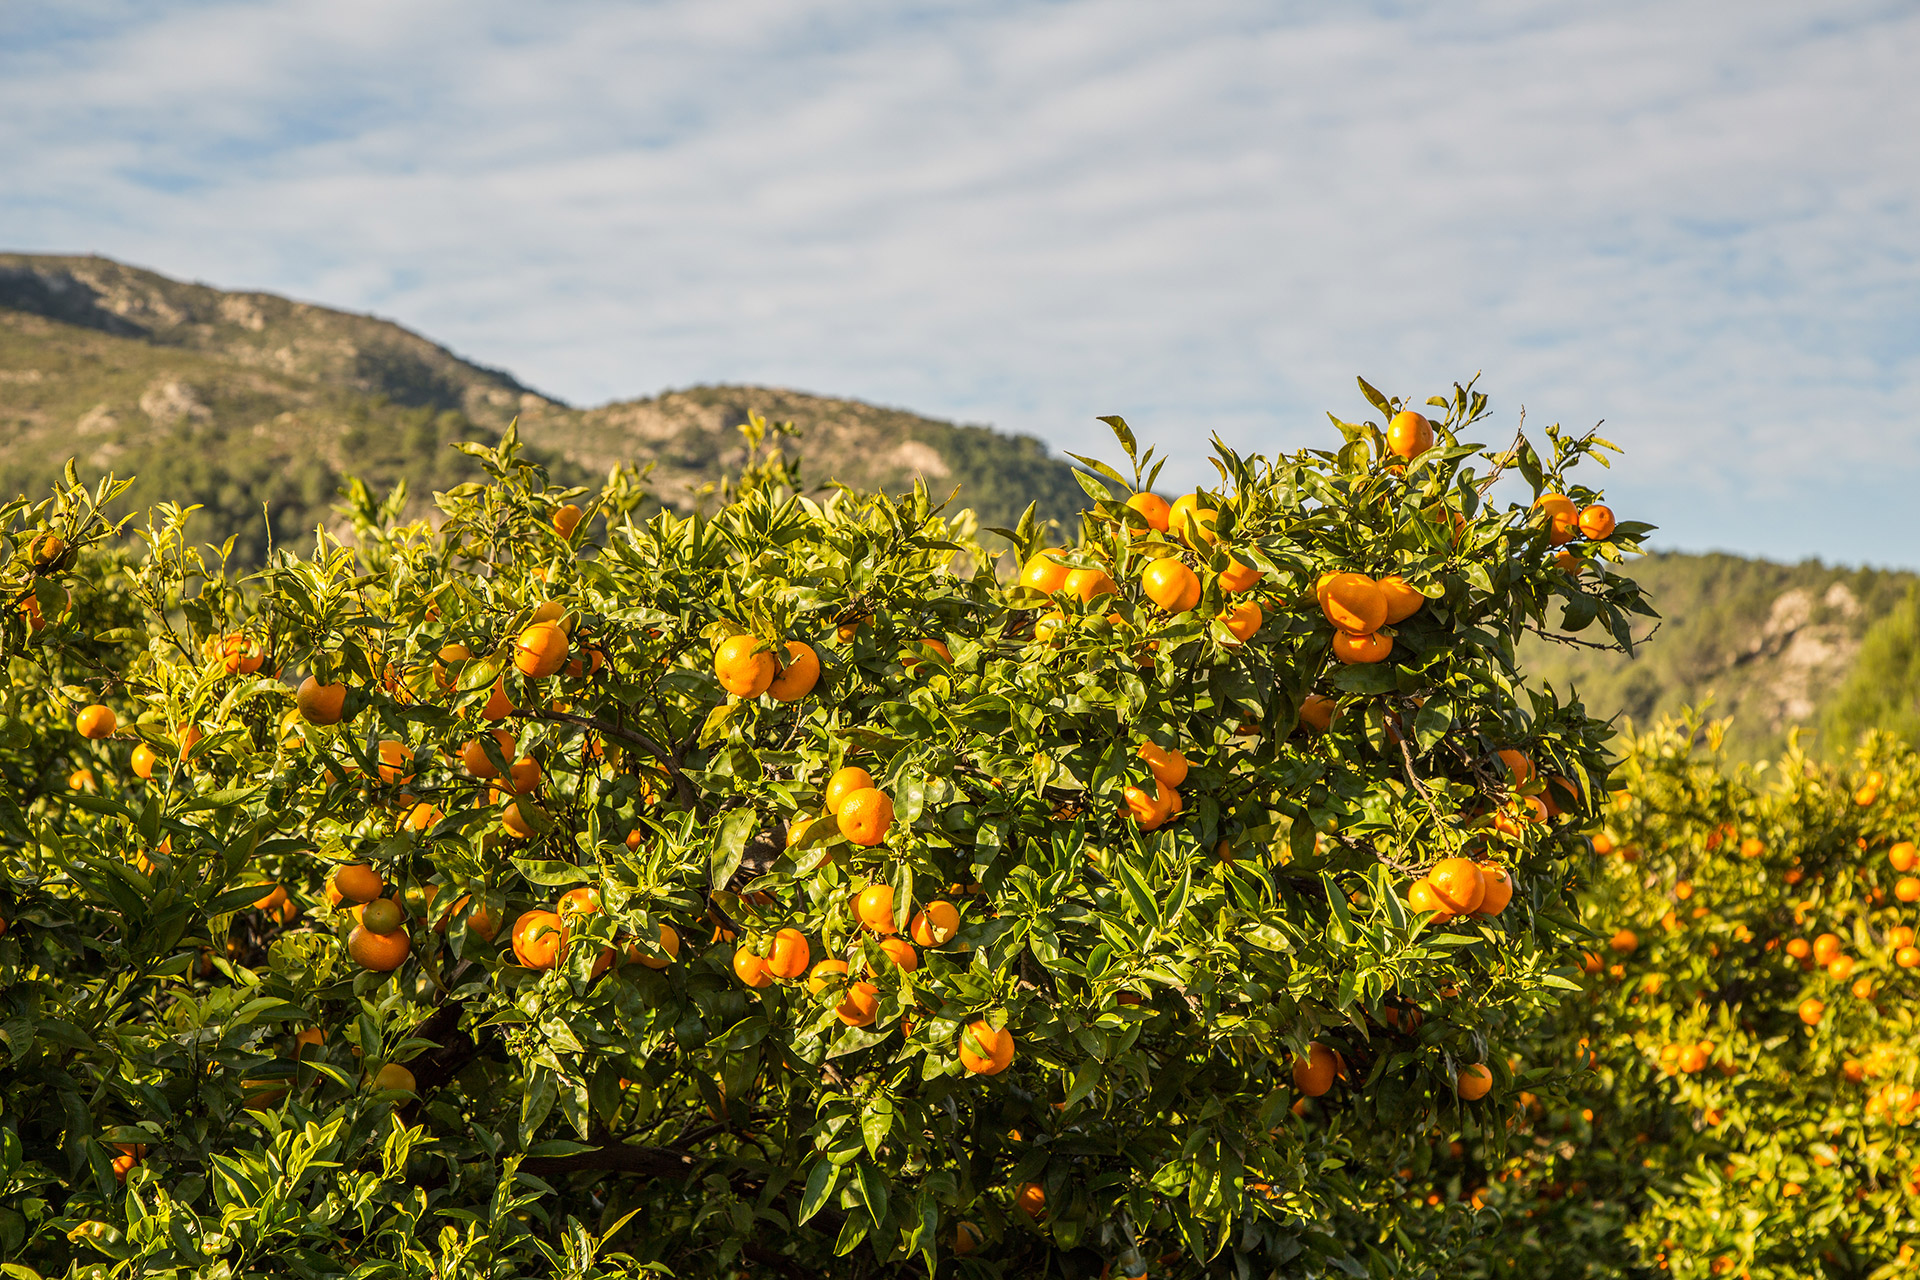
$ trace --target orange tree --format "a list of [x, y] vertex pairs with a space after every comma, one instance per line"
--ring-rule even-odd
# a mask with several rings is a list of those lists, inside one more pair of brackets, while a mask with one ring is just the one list
[[1579, 1239], [1587, 1274], [1772, 1277], [1911, 1275], [1911, 1240], [1920, 1225], [1920, 1145], [1912, 1136], [1920, 1099], [1914, 1092], [1920, 879], [1915, 756], [1889, 736], [1870, 736], [1846, 768], [1820, 766], [1797, 749], [1763, 769], [1724, 767], [1717, 756], [1720, 729], [1691, 720], [1663, 725], [1634, 741], [1614, 779], [1620, 789], [1594, 842], [1597, 853], [1583, 915], [1593, 932], [1585, 999], [1568, 1003], [1556, 1042], [1537, 1047], [1540, 1060], [1576, 1069], [1534, 1112], [1526, 1139], [1492, 1160], [1466, 1155], [1490, 1205], [1521, 1227], [1503, 1236], [1505, 1259], [1523, 1268], [1553, 1259], [1557, 1274], [1579, 1275], [1566, 1246]]
[[[0, 1249], [18, 1272], [396, 1274], [921, 1274], [1422, 1274], [1485, 1226], [1425, 1206], [1433, 1127], [1504, 1141], [1510, 1041], [1578, 983], [1565, 873], [1608, 772], [1604, 727], [1517, 670], [1513, 642], [1527, 630], [1622, 645], [1640, 594], [1617, 567], [1646, 527], [1620, 523], [1566, 472], [1606, 442], [1554, 429], [1493, 455], [1462, 441], [1486, 399], [1457, 386], [1432, 420], [1361, 385], [1388, 425], [1339, 423], [1340, 447], [1261, 459], [1217, 449], [1220, 484], [1165, 502], [1151, 492], [1160, 467], [1111, 419], [1132, 474], [1089, 461], [1080, 536], [1050, 551], [1028, 512], [1005, 574], [964, 513], [842, 491], [816, 504], [781, 457], [758, 458], [712, 514], [634, 516], [635, 490], [558, 490], [516, 445], [466, 446], [488, 477], [439, 495], [432, 525], [352, 490], [353, 546], [326, 535], [240, 581], [182, 537], [183, 512], [162, 509], [124, 573], [138, 623], [94, 636], [84, 558], [111, 537], [92, 494], [0, 509], [9, 600], [75, 590], [71, 627], [6, 626], [8, 700], [96, 761], [97, 790], [5, 812]], [[1531, 491], [1518, 505], [1487, 500], [1505, 471]], [[114, 645], [119, 659], [77, 666], [86, 645]]]

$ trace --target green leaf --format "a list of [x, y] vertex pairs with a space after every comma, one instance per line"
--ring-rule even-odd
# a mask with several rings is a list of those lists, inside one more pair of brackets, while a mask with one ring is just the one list
[[592, 878], [590, 873], [578, 866], [560, 861], [512, 857], [509, 861], [530, 882], [545, 886], [566, 886], [590, 882]]
[[877, 1229], [885, 1227], [888, 1213], [888, 1185], [886, 1176], [872, 1161], [860, 1160], [855, 1166], [857, 1184], [860, 1195]]
[[758, 825], [758, 814], [750, 808], [740, 808], [729, 812], [722, 822], [710, 855], [710, 884], [713, 889], [723, 889], [743, 861], [745, 847]]
[[837, 1185], [841, 1167], [826, 1159], [820, 1159], [815, 1162], [809, 1173], [795, 1222], [796, 1226], [804, 1223], [817, 1214], [825, 1204]]

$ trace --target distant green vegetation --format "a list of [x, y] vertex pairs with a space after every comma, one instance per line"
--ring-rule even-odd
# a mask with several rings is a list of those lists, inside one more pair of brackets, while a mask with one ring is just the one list
[[1530, 640], [1523, 646], [1528, 667], [1560, 688], [1576, 687], [1588, 707], [1603, 713], [1618, 712], [1644, 725], [1656, 717], [1709, 702], [1712, 718], [1734, 717], [1726, 751], [1737, 759], [1752, 760], [1777, 754], [1791, 730], [1819, 728], [1822, 711], [1848, 672], [1870, 628], [1904, 600], [1916, 576], [1907, 572], [1833, 567], [1811, 560], [1793, 566], [1723, 554], [1666, 553], [1634, 563], [1629, 570], [1644, 586], [1663, 618], [1639, 629], [1652, 637], [1633, 660]]
[[1824, 720], [1829, 740], [1850, 743], [1871, 729], [1886, 730], [1920, 747], [1920, 584], [1910, 584], [1904, 597], [1867, 632], [1851, 670], [1830, 701]]

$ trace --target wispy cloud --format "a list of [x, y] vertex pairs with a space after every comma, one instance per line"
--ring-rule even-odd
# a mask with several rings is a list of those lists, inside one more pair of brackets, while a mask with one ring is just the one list
[[1063, 449], [1099, 445], [1093, 414], [1118, 411], [1185, 458], [1209, 431], [1250, 449], [1323, 440], [1321, 408], [1357, 409], [1351, 374], [1422, 395], [1482, 367], [1506, 426], [1523, 401], [1536, 421], [1605, 419], [1631, 455], [1615, 475], [1619, 505], [1662, 523], [1673, 544], [1920, 564], [1901, 517], [1920, 470], [1920, 151], [1920, 11], [1905, 3], [1378, 4], [1370, 7], [1094, 0], [1015, 4], [481, 2], [157, 4], [96, 1], [0, 14], [0, 167], [0, 238], [23, 248], [99, 251], [232, 287], [259, 287], [392, 316], [572, 401], [592, 402], [705, 380], [751, 380], [849, 394], [1039, 434]]

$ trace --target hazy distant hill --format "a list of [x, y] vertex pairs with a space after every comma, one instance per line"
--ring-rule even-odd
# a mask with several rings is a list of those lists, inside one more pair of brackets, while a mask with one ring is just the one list
[[[300, 538], [324, 521], [343, 477], [357, 474], [382, 487], [404, 475], [421, 496], [470, 476], [467, 460], [446, 446], [457, 439], [493, 438], [517, 415], [529, 442], [563, 478], [596, 479], [617, 461], [654, 461], [658, 497], [678, 505], [741, 459], [742, 439], [733, 428], [752, 411], [798, 424], [806, 478], [900, 491], [921, 475], [942, 498], [952, 488], [990, 524], [1011, 522], [1031, 499], [1045, 516], [1069, 522], [1084, 500], [1068, 466], [1037, 441], [848, 400], [761, 387], [697, 387], [582, 411], [530, 390], [506, 373], [474, 364], [393, 323], [275, 297], [188, 284], [101, 258], [0, 254], [0, 494], [42, 487], [72, 455], [85, 471], [140, 475], [137, 498], [189, 497], [210, 507], [201, 536], [242, 535], [242, 553], [256, 560], [266, 544], [261, 504], [270, 505], [275, 538]], [[1530, 667], [1558, 684], [1576, 684], [1592, 710], [1644, 718], [1713, 697], [1715, 714], [1737, 716], [1732, 750], [1748, 758], [1774, 751], [1792, 727], [1813, 725], [1859, 651], [1863, 635], [1903, 597], [1914, 574], [1768, 563], [1723, 555], [1663, 554], [1634, 565], [1665, 619], [1635, 662], [1534, 642], [1526, 647]]]
[[[1575, 684], [1589, 708], [1601, 714], [1623, 713], [1640, 721], [1712, 698], [1711, 716], [1736, 718], [1728, 749], [1737, 757], [1751, 759], [1775, 753], [1792, 728], [1817, 728], [1823, 707], [1850, 670], [1868, 629], [1893, 611], [1917, 576], [1907, 572], [1831, 567], [1816, 561], [1788, 565], [1722, 554], [1667, 553], [1634, 562], [1626, 569], [1646, 586], [1662, 618], [1657, 632], [1634, 660], [1530, 640], [1522, 649], [1529, 670], [1559, 685]], [[1643, 636], [1654, 629], [1649, 622], [1638, 629]]]
[[210, 508], [200, 533], [209, 540], [239, 532], [244, 553], [256, 559], [266, 544], [261, 503], [270, 504], [275, 538], [300, 538], [323, 520], [343, 478], [352, 473], [384, 486], [405, 475], [421, 496], [470, 476], [468, 460], [445, 446], [457, 439], [492, 438], [519, 416], [523, 437], [565, 477], [598, 477], [617, 461], [656, 462], [653, 485], [664, 502], [677, 503], [738, 460], [742, 438], [732, 429], [752, 410], [798, 424], [808, 480], [904, 491], [919, 474], [942, 498], [956, 486], [988, 524], [1011, 522], [1031, 498], [1050, 517], [1070, 521], [1084, 500], [1067, 463], [1049, 456], [1039, 441], [845, 400], [751, 387], [697, 388], [583, 411], [535, 393], [505, 373], [473, 364], [395, 324], [264, 294], [231, 292], [179, 281], [103, 258], [0, 254], [0, 492], [42, 487], [72, 455], [89, 474], [108, 469], [141, 476], [137, 500], [189, 494]]

